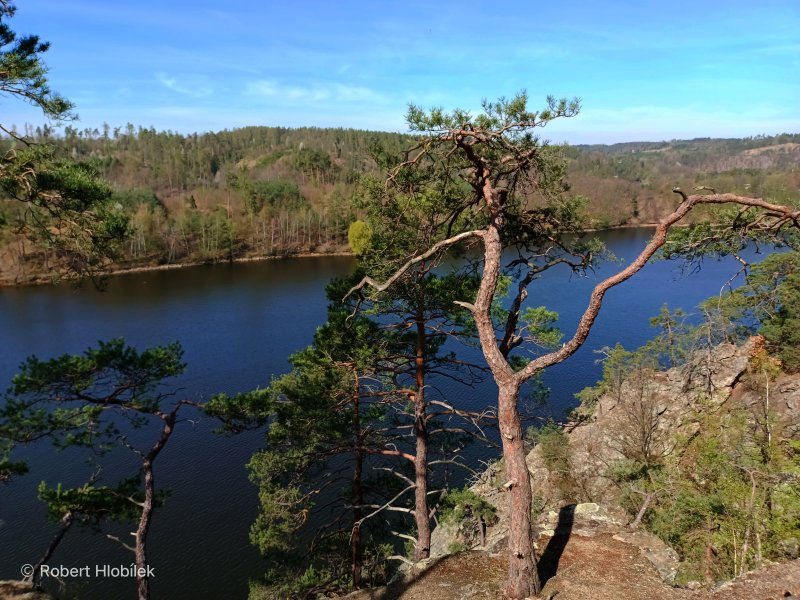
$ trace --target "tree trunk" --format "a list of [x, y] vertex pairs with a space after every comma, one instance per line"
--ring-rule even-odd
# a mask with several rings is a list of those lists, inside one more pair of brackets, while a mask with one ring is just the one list
[[428, 449], [428, 437], [426, 417], [425, 384], [425, 321], [422, 309], [417, 311], [416, 322], [417, 333], [416, 342], [415, 373], [416, 393], [414, 399], [414, 408], [415, 414], [414, 431], [416, 443], [414, 464], [415, 468], [415, 520], [417, 528], [417, 539], [415, 551], [416, 562], [430, 557], [431, 532], [427, 497], [428, 493], [427, 467]]
[[47, 563], [50, 559], [66, 533], [70, 529], [74, 522], [75, 515], [72, 511], [68, 511], [62, 517], [59, 523], [59, 529], [41, 559], [33, 566], [30, 576], [25, 576], [23, 580], [30, 581], [35, 586], [39, 586], [41, 567]]
[[[484, 267], [481, 282], [472, 311], [474, 316], [482, 350], [499, 389], [498, 404], [498, 423], [501, 435], [506, 472], [510, 506], [509, 557], [509, 574], [504, 597], [514, 600], [520, 600], [537, 594], [541, 590], [531, 536], [531, 511], [532, 495], [522, 436], [522, 429], [517, 406], [519, 388], [524, 378], [513, 371], [499, 348], [492, 318], [492, 304], [497, 287], [502, 251], [502, 244], [499, 231], [502, 226], [502, 215], [497, 215], [484, 234]], [[494, 202], [492, 189], [486, 189], [487, 203], [492, 208]]]
[[[355, 589], [360, 589], [362, 584], [363, 560], [362, 549], [362, 539], [359, 520], [361, 519], [361, 512], [360, 508], [355, 508], [353, 514], [353, 525], [351, 533], [351, 572], [352, 584]], [[361, 463], [363, 457], [360, 453], [358, 457], [357, 476], [359, 480], [359, 487], [355, 494], [356, 502], [363, 502], [363, 494], [360, 487]]]
[[135, 539], [135, 561], [137, 569], [137, 588], [139, 600], [150, 600], [149, 577], [140, 575], [147, 570], [146, 547], [146, 540], [152, 518], [152, 514], [154, 507], [154, 483], [152, 463], [148, 456], [143, 462], [145, 497]]
[[362, 582], [363, 560], [361, 528], [362, 509], [364, 501], [362, 478], [364, 453], [362, 449], [364, 442], [360, 422], [360, 386], [357, 372], [355, 378], [355, 387], [353, 395], [353, 417], [355, 434], [354, 439], [354, 454], [355, 462], [353, 480], [353, 524], [350, 541], [351, 559], [351, 574], [353, 587], [357, 589], [361, 587]]
[[500, 387], [498, 405], [499, 426], [501, 434], [505, 461], [509, 501], [510, 526], [508, 543], [509, 553], [509, 575], [504, 597], [516, 600], [536, 595], [540, 590], [540, 583], [537, 571], [535, 555], [531, 537], [531, 510], [532, 496], [530, 478], [523, 441], [521, 424], [516, 406], [519, 386], [515, 381], [498, 383]]
[[135, 561], [137, 569], [137, 587], [139, 600], [149, 600], [150, 596], [149, 579], [147, 575], [148, 568], [146, 554], [146, 541], [152, 519], [153, 511], [155, 507], [155, 488], [153, 468], [153, 462], [168, 441], [173, 431], [177, 410], [162, 416], [164, 424], [160, 438], [144, 458], [142, 465], [142, 469], [144, 476], [144, 489], [145, 495], [138, 527], [135, 538]]

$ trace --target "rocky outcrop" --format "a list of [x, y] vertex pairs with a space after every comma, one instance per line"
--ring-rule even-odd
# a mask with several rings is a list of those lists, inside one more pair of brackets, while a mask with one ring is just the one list
[[[740, 346], [725, 343], [706, 352], [698, 352], [686, 365], [663, 372], [651, 372], [628, 379], [615, 390], [599, 398], [589, 419], [570, 425], [566, 432], [569, 443], [570, 474], [567, 480], [561, 475], [551, 473], [537, 447], [527, 455], [534, 495], [546, 505], [578, 500], [599, 502], [610, 505], [618, 503], [618, 489], [609, 478], [609, 467], [628, 457], [634, 457], [640, 462], [659, 460], [673, 451], [677, 439], [689, 437], [698, 430], [703, 415], [734, 407], [754, 409], [765, 398], [763, 384], [757, 375], [748, 371], [749, 359], [758, 340], [754, 338]], [[770, 384], [769, 407], [789, 436], [796, 436], [800, 430], [800, 375], [783, 375]]]
[[658, 459], [670, 453], [674, 446], [676, 436], [689, 436], [699, 428], [698, 415], [705, 411], [715, 411], [728, 402], [736, 385], [747, 371], [750, 345], [740, 346], [725, 344], [714, 349], [712, 353], [698, 353], [687, 365], [664, 372], [649, 372], [627, 379], [616, 389], [598, 399], [590, 418], [567, 427], [571, 467], [568, 480], [551, 473], [538, 449], [534, 449], [528, 456], [534, 494], [549, 504], [578, 499], [589, 500], [612, 505], [618, 503], [617, 489], [608, 477], [610, 466], [634, 454], [640, 461]]
[[51, 596], [41, 591], [36, 589], [28, 582], [13, 580], [0, 581], [0, 600], [52, 600]]
[[[686, 365], [663, 372], [652, 372], [626, 380], [615, 390], [598, 399], [591, 416], [567, 427], [570, 469], [568, 475], [551, 472], [538, 446], [532, 449], [527, 458], [532, 480], [537, 546], [540, 555], [546, 554], [553, 540], [604, 536], [624, 546], [651, 565], [664, 582], [674, 582], [679, 562], [677, 554], [657, 537], [631, 525], [629, 516], [619, 507], [619, 492], [609, 476], [609, 467], [633, 454], [642, 459], [658, 459], [672, 452], [677, 439], [689, 437], [699, 429], [701, 415], [734, 407], [752, 407], [763, 401], [764, 395], [756, 374], [748, 372], [750, 358], [758, 339], [742, 345], [723, 344], [709, 351], [697, 353]], [[453, 524], [436, 527], [433, 533], [431, 557], [447, 555], [455, 547], [475, 548], [491, 554], [500, 553], [504, 547], [508, 518], [503, 465], [501, 461], [489, 467], [471, 489], [497, 508], [498, 522], [488, 528], [485, 545], [479, 548], [474, 539], [467, 540]], [[800, 422], [800, 375], [782, 375], [770, 384], [770, 407], [784, 427], [797, 433]]]

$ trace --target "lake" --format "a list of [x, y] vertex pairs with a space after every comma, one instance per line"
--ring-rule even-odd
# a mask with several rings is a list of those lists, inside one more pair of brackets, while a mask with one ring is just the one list
[[[184, 345], [187, 372], [175, 382], [183, 397], [201, 401], [220, 391], [231, 393], [267, 386], [271, 378], [288, 370], [287, 356], [311, 343], [314, 330], [326, 317], [324, 286], [331, 277], [345, 275], [356, 265], [351, 257], [317, 257], [219, 265], [114, 276], [103, 294], [90, 287], [48, 286], [0, 289], [0, 385], [6, 387], [23, 359], [34, 353], [42, 359], [65, 353], [79, 353], [100, 340], [122, 337], [139, 349], [178, 340]], [[256, 514], [257, 495], [244, 466], [263, 439], [261, 431], [228, 438], [212, 433], [213, 421], [183, 421], [156, 464], [156, 486], [173, 490], [166, 504], [155, 513], [147, 550], [156, 575], [152, 582], [153, 598], [246, 598], [249, 578], [257, 578], [264, 568], [257, 552], [248, 542], [248, 529]], [[735, 260], [706, 261], [698, 272], [684, 273], [674, 262], [651, 263], [634, 278], [609, 292], [600, 315], [584, 347], [568, 361], [549, 370], [544, 379], [551, 391], [548, 410], [557, 416], [576, 404], [572, 395], [601, 376], [595, 350], [618, 341], [632, 349], [654, 335], [647, 322], [665, 302], [673, 308], [693, 309], [699, 301], [716, 294], [740, 266]], [[74, 485], [85, 482], [93, 468], [76, 449], [57, 454], [43, 443], [18, 454], [28, 459], [31, 473], [0, 489], [0, 579], [19, 578], [20, 565], [38, 561], [56, 530], [35, 495], [38, 483]], [[603, 264], [595, 273], [581, 279], [565, 271], [551, 270], [531, 286], [529, 306], [544, 304], [561, 314], [560, 326], [569, 337], [596, 282], [621, 268], [619, 264]], [[70, 531], [49, 564], [69, 566], [131, 564], [133, 555], [95, 531]], [[133, 580], [91, 578], [74, 580], [78, 597], [88, 599], [136, 597]], [[646, 244], [652, 229], [626, 229], [599, 233], [617, 257], [627, 262]], [[112, 486], [119, 475], [129, 475], [136, 464], [126, 452], [112, 455], [100, 481]], [[478, 407], [495, 401], [491, 383], [458, 392], [463, 406]], [[490, 458], [494, 451], [474, 450], [471, 458]], [[115, 530], [128, 541], [130, 526]]]

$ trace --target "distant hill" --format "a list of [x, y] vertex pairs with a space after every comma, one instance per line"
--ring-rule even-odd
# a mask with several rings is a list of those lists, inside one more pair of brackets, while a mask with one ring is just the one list
[[[379, 172], [372, 152], [379, 147], [394, 156], [413, 145], [414, 137], [405, 134], [345, 129], [249, 127], [212, 133], [186, 135], [128, 126], [81, 130], [68, 126], [60, 137], [45, 129], [29, 129], [26, 133], [32, 141], [53, 143], [61, 154], [90, 165], [117, 187], [117, 201], [131, 215], [134, 231], [126, 248], [126, 264], [139, 265], [193, 261], [215, 261], [241, 257], [342, 249], [348, 225], [356, 217], [350, 203], [361, 175]], [[570, 160], [571, 192], [589, 197], [589, 212], [597, 228], [654, 222], [674, 201], [671, 190], [676, 184], [688, 189], [698, 184], [732, 192], [768, 197], [781, 202], [800, 196], [800, 133], [737, 139], [700, 139], [570, 146], [565, 151]], [[48, 258], [45, 250], [21, 242], [13, 232], [19, 206], [11, 204], [0, 209], [0, 267], [4, 281], [24, 281], [42, 271]], [[0, 148], [9, 149], [15, 142], [0, 138]]]

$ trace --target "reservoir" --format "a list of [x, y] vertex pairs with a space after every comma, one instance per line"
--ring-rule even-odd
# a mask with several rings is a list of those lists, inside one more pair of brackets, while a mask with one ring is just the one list
[[[267, 386], [272, 377], [289, 371], [288, 355], [307, 346], [326, 313], [325, 285], [331, 277], [347, 275], [356, 265], [351, 257], [317, 257], [207, 266], [113, 276], [107, 290], [99, 293], [89, 285], [77, 289], [66, 285], [0, 289], [0, 387], [7, 388], [22, 359], [34, 354], [43, 359], [66, 353], [79, 353], [100, 341], [120, 337], [139, 349], [180, 340], [185, 350], [186, 373], [170, 384], [180, 398], [202, 401], [219, 392], [233, 393]], [[149, 564], [153, 567], [152, 598], [247, 598], [248, 580], [258, 578], [264, 568], [257, 551], [248, 541], [248, 530], [257, 513], [257, 490], [248, 480], [245, 464], [263, 441], [263, 431], [228, 437], [213, 433], [215, 422], [189, 411], [155, 464], [156, 486], [172, 490], [164, 506], [156, 510], [148, 542]], [[575, 356], [549, 370], [543, 379], [551, 391], [547, 411], [557, 416], [575, 405], [573, 394], [601, 377], [596, 350], [619, 342], [633, 350], [655, 334], [648, 323], [664, 303], [692, 311], [699, 301], [716, 294], [740, 267], [736, 259], [706, 260], [699, 270], [685, 269], [673, 262], [656, 262], [607, 294], [602, 311], [584, 347]], [[82, 450], [57, 451], [41, 442], [15, 455], [28, 460], [30, 473], [0, 488], [0, 579], [18, 579], [21, 565], [38, 561], [56, 531], [35, 494], [38, 483], [80, 485], [97, 469]], [[623, 229], [599, 233], [620, 262], [604, 264], [583, 278], [565, 270], [553, 269], [531, 285], [528, 306], [546, 305], [560, 314], [559, 327], [570, 338], [595, 283], [625, 266], [648, 241], [652, 229]], [[129, 578], [94, 577], [96, 565], [123, 566], [133, 563], [133, 555], [101, 532], [72, 528], [49, 564], [86, 570], [93, 576], [68, 579], [76, 596], [84, 599], [135, 598], [135, 581]], [[100, 484], [111, 485], [135, 472], [136, 462], [127, 450], [101, 458]], [[464, 390], [452, 388], [462, 406], [475, 409], [495, 402], [491, 383]], [[131, 541], [132, 525], [111, 528], [122, 540]], [[497, 450], [476, 450], [473, 458], [494, 459]], [[480, 354], [466, 348], [467, 357], [480, 362]], [[761, 259], [749, 251], [744, 257], [755, 262]]]

